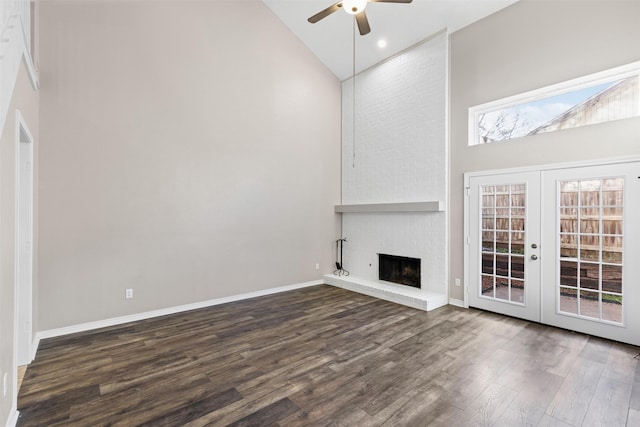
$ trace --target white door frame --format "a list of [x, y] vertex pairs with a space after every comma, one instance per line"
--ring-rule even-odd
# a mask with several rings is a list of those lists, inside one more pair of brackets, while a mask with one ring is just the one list
[[32, 337], [33, 323], [33, 223], [34, 211], [33, 194], [34, 184], [33, 137], [21, 113], [17, 109], [16, 114], [15, 139], [15, 155], [16, 159], [15, 168], [15, 261], [14, 270], [15, 274], [14, 291], [15, 304], [14, 319], [14, 361], [17, 375], [17, 367], [30, 363], [33, 359]]

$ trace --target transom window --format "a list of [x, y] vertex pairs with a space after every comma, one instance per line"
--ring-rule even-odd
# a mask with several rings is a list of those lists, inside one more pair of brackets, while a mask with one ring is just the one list
[[558, 84], [474, 107], [469, 110], [469, 146], [508, 140], [516, 138], [610, 121], [640, 116], [640, 62], [631, 64]]

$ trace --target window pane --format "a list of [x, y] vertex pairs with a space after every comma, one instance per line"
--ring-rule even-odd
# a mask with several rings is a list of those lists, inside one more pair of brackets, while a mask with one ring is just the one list
[[576, 262], [561, 261], [560, 266], [560, 285], [565, 286], [577, 287], [578, 267], [578, 263]]
[[599, 294], [596, 292], [584, 291], [580, 291], [580, 315], [583, 316], [599, 319], [600, 318], [599, 307]]
[[484, 253], [482, 255], [482, 273], [491, 275], [495, 274], [494, 265], [494, 254]]
[[622, 323], [622, 296], [603, 293], [602, 296], [602, 319], [618, 323]]
[[520, 256], [512, 256], [511, 259], [511, 277], [516, 278], [523, 279], [524, 277], [524, 257]]
[[498, 194], [496, 197], [496, 207], [506, 207], [510, 206], [509, 198], [509, 194]]
[[580, 200], [581, 206], [599, 206], [600, 202], [600, 195], [598, 191], [582, 191], [580, 194]]
[[622, 266], [610, 265], [602, 265], [602, 290], [606, 292], [622, 293]]
[[580, 263], [580, 287], [584, 289], [588, 289], [599, 290], [599, 282], [600, 272], [599, 274], [600, 265], [596, 263], [586, 263], [582, 262], [584, 263]]
[[482, 295], [485, 296], [494, 297], [493, 281], [494, 277], [492, 276], [482, 275], [481, 279], [482, 285]]
[[560, 311], [563, 312], [577, 315], [578, 313], [577, 290], [573, 289], [565, 288], [560, 288]]
[[505, 300], [510, 300], [509, 295], [509, 279], [506, 278], [496, 277], [496, 281], [495, 298]]
[[618, 70], [610, 70], [610, 80], [584, 87], [585, 78], [576, 79], [566, 82], [562, 93], [558, 93], [557, 86], [548, 88], [546, 95], [540, 96], [540, 92], [545, 88], [536, 90], [536, 94], [526, 93], [521, 95], [522, 101], [515, 104], [506, 102], [500, 107], [478, 107], [470, 110], [470, 114], [475, 123], [475, 140], [469, 141], [470, 145], [489, 143], [587, 125], [638, 116], [637, 99], [626, 94], [638, 92], [639, 80], [636, 75], [622, 77]]
[[482, 192], [483, 195], [487, 195], [494, 194], [495, 190], [494, 186], [486, 185], [488, 186], [481, 186]]
[[525, 194], [523, 193], [512, 193], [511, 198], [511, 206], [516, 207], [523, 207], [525, 204]]
[[511, 282], [511, 301], [518, 303], [524, 303], [524, 281], [520, 280], [516, 280], [512, 279]]
[[560, 202], [561, 206], [578, 206], [578, 192], [576, 191], [574, 192], [562, 192], [561, 195]]
[[560, 236], [560, 254], [561, 258], [577, 258], [577, 235], [573, 234], [564, 234]]
[[600, 219], [591, 217], [592, 218], [586, 218], [582, 217], [580, 223], [580, 232], [588, 234], [600, 234]]
[[496, 221], [496, 228], [499, 230], [508, 230], [509, 228], [509, 219], [507, 218], [498, 218]]
[[623, 188], [624, 180], [623, 178], [608, 178], [602, 180], [602, 187], [603, 191], [620, 190], [624, 189]]
[[616, 235], [622, 235], [622, 219], [613, 219], [605, 216], [603, 219], [603, 234]]
[[511, 230], [524, 230], [524, 219], [520, 218], [512, 218], [511, 223]]
[[622, 206], [622, 190], [613, 190], [611, 191], [603, 191], [602, 196], [603, 206]]
[[580, 235], [580, 259], [588, 261], [599, 261], [600, 250], [599, 241], [599, 236], [588, 236]]
[[496, 255], [496, 275], [501, 276], [508, 277], [509, 275], [509, 256], [507, 255]]
[[570, 217], [560, 218], [560, 232], [563, 233], [577, 233], [577, 224], [578, 222], [577, 217]]

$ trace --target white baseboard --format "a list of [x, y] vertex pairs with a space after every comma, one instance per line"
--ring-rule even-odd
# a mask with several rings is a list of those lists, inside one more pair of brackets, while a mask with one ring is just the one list
[[449, 305], [457, 306], [458, 307], [465, 308], [464, 301], [462, 300], [451, 298], [449, 298]]
[[17, 423], [19, 417], [19, 413], [16, 408], [17, 407], [13, 406], [10, 412], [9, 417], [7, 420], [6, 427], [14, 427], [18, 424]]
[[193, 310], [247, 299], [279, 293], [302, 288], [324, 284], [324, 280], [318, 280], [303, 283], [290, 285], [220, 298], [189, 304], [151, 311], [97, 321], [37, 332], [34, 347], [36, 350], [40, 340], [74, 333], [83, 332], [100, 328], [114, 326], [126, 323]]

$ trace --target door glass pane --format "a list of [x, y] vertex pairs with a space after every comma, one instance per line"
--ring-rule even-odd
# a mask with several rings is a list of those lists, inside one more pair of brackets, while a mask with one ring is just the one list
[[602, 290], [606, 292], [612, 292], [620, 294], [622, 293], [622, 267], [617, 265], [608, 265], [604, 264], [606, 265], [602, 265]]
[[561, 250], [560, 254], [561, 258], [577, 258], [577, 253], [578, 249], [577, 242], [577, 235], [573, 234], [561, 234], [560, 237], [561, 242], [560, 245]]
[[578, 313], [578, 305], [577, 290], [574, 288], [568, 288], [560, 287], [560, 302], [559, 300], [560, 311], [566, 313], [577, 315]]
[[494, 284], [495, 276], [493, 275], [482, 275], [481, 286], [481, 295], [493, 298], [495, 294], [494, 291]]
[[526, 226], [525, 222], [526, 204], [526, 183], [481, 186], [482, 202], [481, 200], [482, 222], [481, 244], [482, 248], [481, 283], [480, 296], [511, 303], [524, 304], [525, 300], [525, 260]]
[[520, 302], [521, 304], [524, 300], [524, 281], [522, 280], [517, 280], [513, 279], [512, 281], [511, 279], [511, 301]]
[[609, 178], [563, 181], [558, 182], [559, 205], [557, 213], [559, 234], [558, 238], [559, 270], [557, 280], [558, 311], [563, 314], [622, 324], [623, 279], [623, 242], [622, 229], [624, 190], [624, 179], [616, 177]]
[[577, 287], [577, 282], [578, 263], [576, 262], [560, 261], [560, 285], [565, 286], [573, 287]]
[[578, 210], [574, 208], [560, 208], [560, 233], [577, 233], [577, 226]]
[[603, 320], [605, 320], [618, 323], [622, 323], [622, 296], [618, 295], [603, 293], [602, 296], [602, 316]]
[[580, 309], [580, 315], [584, 317], [588, 317], [597, 319], [600, 318], [599, 309], [599, 296], [598, 292], [584, 291], [580, 291], [579, 305]]

